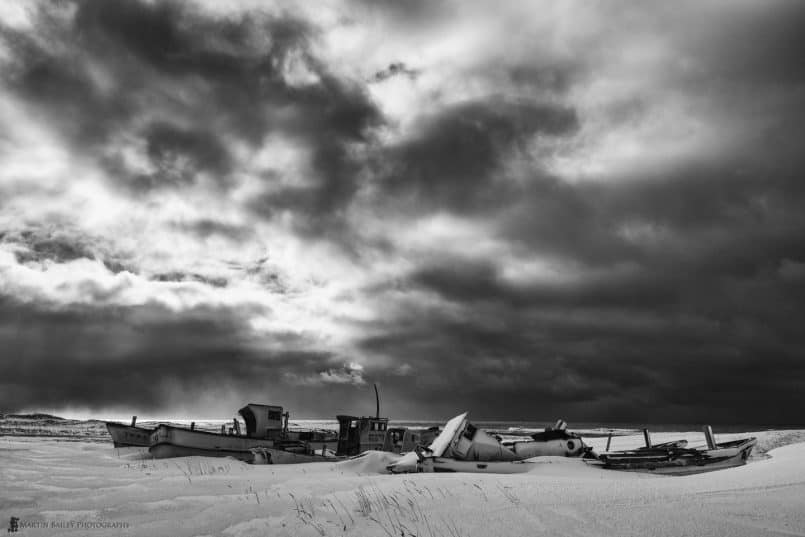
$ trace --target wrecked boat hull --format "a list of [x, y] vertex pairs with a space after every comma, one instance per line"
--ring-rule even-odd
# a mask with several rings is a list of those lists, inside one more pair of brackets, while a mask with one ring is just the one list
[[299, 454], [271, 448], [259, 448], [259, 455], [251, 450], [217, 449], [207, 449], [195, 447], [180, 446], [172, 444], [163, 443], [152, 446], [149, 451], [153, 457], [158, 459], [180, 457], [195, 456], [218, 457], [232, 457], [247, 463], [268, 464], [289, 464], [332, 461], [334, 459], [320, 456]]
[[106, 422], [106, 427], [113, 441], [114, 447], [118, 448], [123, 447], [150, 447], [150, 438], [154, 430], [112, 422]]
[[332, 460], [332, 458], [278, 449], [275, 440], [251, 438], [246, 436], [226, 435], [202, 431], [197, 431], [164, 425], [160, 425], [151, 435], [149, 451], [154, 458], [166, 458], [192, 456], [231, 457], [248, 462], [255, 462], [255, 448], [265, 454], [264, 464], [288, 464], [325, 461]]
[[531, 435], [531, 440], [525, 441], [502, 442], [500, 438], [481, 430], [469, 423], [466, 412], [449, 420], [442, 431], [427, 448], [417, 447], [415, 451], [405, 455], [385, 468], [391, 473], [426, 472], [452, 472], [497, 473], [507, 474], [528, 472], [532, 468], [534, 463], [525, 460], [540, 456], [579, 456], [585, 453], [587, 449], [580, 436], [565, 430], [566, 425], [562, 419], [557, 422], [558, 428], [553, 428]]
[[514, 452], [520, 460], [534, 457], [545, 456], [578, 457], [584, 455], [587, 447], [583, 440], [579, 435], [562, 430], [550, 430], [545, 432], [532, 435], [530, 440], [519, 440], [502, 443]]
[[668, 448], [658, 447], [619, 452], [605, 453], [599, 455], [600, 465], [607, 469], [652, 473], [664, 475], [686, 475], [706, 472], [741, 466], [745, 464], [757, 442], [755, 437], [717, 444], [714, 449], [693, 449], [672, 447]]

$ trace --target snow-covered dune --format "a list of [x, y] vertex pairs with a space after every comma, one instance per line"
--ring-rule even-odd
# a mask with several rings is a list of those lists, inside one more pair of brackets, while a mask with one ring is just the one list
[[[805, 442], [805, 431], [766, 431], [753, 434], [767, 456], [754, 459], [744, 467], [685, 477], [666, 477], [604, 470], [589, 466], [579, 459], [544, 458], [526, 475], [429, 474], [387, 475], [378, 473], [393, 456], [377, 453], [345, 462], [276, 466], [251, 466], [231, 459], [195, 457], [153, 460], [136, 448], [117, 449], [95, 442], [59, 442], [50, 438], [0, 437], [0, 517], [4, 522], [16, 516], [23, 536], [58, 535], [287, 536], [436, 536], [649, 535], [805, 535]], [[635, 435], [613, 439], [613, 450], [639, 445], [643, 438]], [[654, 441], [683, 437], [697, 444], [696, 433], [662, 433]]]

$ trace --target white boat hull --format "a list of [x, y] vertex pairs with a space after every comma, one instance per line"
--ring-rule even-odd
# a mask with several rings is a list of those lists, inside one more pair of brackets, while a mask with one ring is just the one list
[[150, 437], [154, 430], [112, 422], [106, 422], [106, 426], [116, 448], [123, 447], [148, 447], [150, 444]]

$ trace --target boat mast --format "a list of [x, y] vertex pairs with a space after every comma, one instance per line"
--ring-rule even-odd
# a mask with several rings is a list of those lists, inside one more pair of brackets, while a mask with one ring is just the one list
[[374, 383], [374, 387], [376, 398], [376, 418], [378, 418], [379, 420], [380, 414], [380, 406], [379, 395], [376, 383]]

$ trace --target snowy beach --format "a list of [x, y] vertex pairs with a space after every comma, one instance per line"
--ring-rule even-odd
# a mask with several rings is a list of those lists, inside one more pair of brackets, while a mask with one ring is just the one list
[[[603, 535], [747, 535], [805, 535], [805, 431], [801, 430], [749, 432], [760, 439], [754, 455], [745, 467], [682, 477], [668, 477], [605, 470], [588, 465], [580, 459], [539, 457], [529, 473], [518, 475], [433, 474], [386, 475], [382, 470], [394, 455], [374, 452], [360, 458], [341, 462], [294, 465], [249, 465], [231, 459], [198, 457], [152, 460], [142, 448], [115, 449], [108, 443], [75, 438], [0, 437], [0, 515], [5, 523], [17, 516], [20, 535], [127, 535], [320, 536], [329, 535], [370, 536]], [[655, 433], [655, 442], [686, 438], [693, 444], [705, 441], [700, 432]], [[613, 450], [640, 445], [643, 437], [636, 435], [613, 438]], [[601, 450], [607, 438], [592, 438], [589, 442]], [[721, 441], [748, 434], [718, 435]]]

